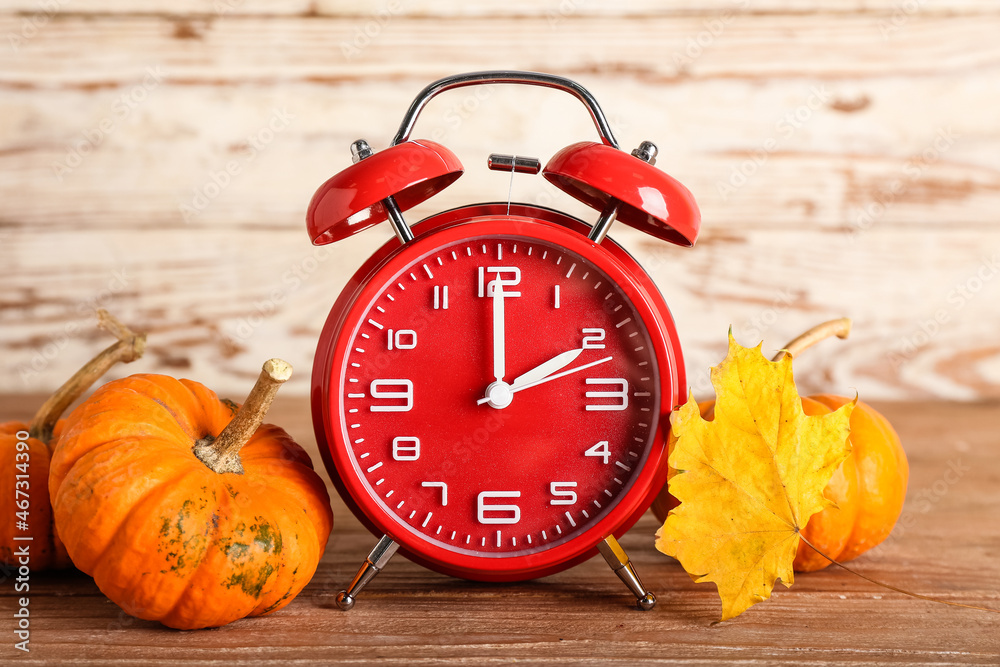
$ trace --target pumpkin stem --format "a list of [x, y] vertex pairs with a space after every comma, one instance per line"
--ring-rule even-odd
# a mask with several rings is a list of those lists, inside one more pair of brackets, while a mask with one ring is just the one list
[[292, 366], [283, 360], [275, 358], [264, 363], [260, 375], [246, 400], [229, 423], [217, 437], [208, 436], [197, 442], [194, 447], [194, 453], [202, 462], [216, 473], [230, 472], [242, 475], [243, 470], [239, 455], [241, 449], [259, 428], [280, 386], [292, 376]]
[[116, 336], [118, 341], [105, 349], [83, 366], [45, 401], [34, 416], [29, 425], [29, 436], [40, 440], [47, 445], [50, 441], [56, 423], [64, 411], [113, 366], [118, 362], [129, 363], [138, 359], [144, 354], [146, 342], [146, 333], [135, 333], [103, 309], [97, 309], [98, 327]]
[[822, 340], [834, 335], [845, 340], [849, 335], [852, 323], [850, 318], [843, 317], [833, 320], [827, 321], [808, 330], [791, 341], [773, 357], [772, 362], [777, 362], [790, 354], [793, 358], [806, 349]]

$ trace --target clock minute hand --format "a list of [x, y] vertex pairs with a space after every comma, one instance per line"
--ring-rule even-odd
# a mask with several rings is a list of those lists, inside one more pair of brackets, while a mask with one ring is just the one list
[[583, 352], [583, 348], [579, 348], [561, 353], [519, 376], [512, 381], [512, 389], [537, 381], [564, 368], [571, 363]]
[[493, 369], [495, 378], [498, 382], [502, 382], [505, 374], [505, 322], [504, 295], [501, 282], [498, 278], [494, 283], [492, 296], [493, 302], [492, 314], [493, 322]]

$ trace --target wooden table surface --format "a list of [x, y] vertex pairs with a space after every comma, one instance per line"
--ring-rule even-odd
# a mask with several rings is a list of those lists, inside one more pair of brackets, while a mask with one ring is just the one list
[[[694, 584], [678, 565], [652, 548], [656, 520], [648, 512], [621, 541], [646, 584], [658, 595], [659, 605], [648, 614], [633, 609], [630, 596], [599, 556], [564, 573], [525, 583], [492, 585], [460, 581], [423, 569], [398, 556], [364, 591], [351, 613], [338, 611], [333, 597], [349, 581], [375, 541], [336, 497], [334, 532], [314, 579], [290, 606], [270, 617], [240, 620], [220, 629], [180, 632], [127, 616], [103, 596], [89, 578], [78, 572], [31, 575], [31, 652], [14, 650], [11, 628], [15, 596], [10, 579], [2, 585], [3, 627], [0, 660], [3, 664], [249, 664], [489, 664], [515, 661], [530, 664], [682, 663], [687, 664], [843, 664], [1000, 665], [1000, 615], [939, 605], [891, 593], [836, 568], [798, 576], [791, 590], [778, 586], [771, 599], [732, 621], [716, 624], [721, 609], [713, 584]], [[940, 599], [1000, 608], [1000, 404], [899, 403], [878, 405], [899, 430], [909, 456], [911, 476], [907, 502], [895, 532], [886, 543], [853, 563], [859, 570], [876, 579]], [[269, 420], [281, 424], [316, 455], [305, 399], [278, 399]], [[6, 418], [28, 415], [37, 402], [32, 396], [0, 399]]]

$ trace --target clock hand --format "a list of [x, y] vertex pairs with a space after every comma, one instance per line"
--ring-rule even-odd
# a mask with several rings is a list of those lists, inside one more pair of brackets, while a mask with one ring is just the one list
[[[592, 367], [613, 360], [612, 355], [601, 359], [541, 378], [533, 381], [526, 384], [513, 386], [508, 389], [510, 394], [548, 382]], [[477, 404], [481, 404], [489, 402], [492, 398], [488, 397], [477, 400]]]
[[494, 282], [493, 289], [493, 372], [497, 382], [502, 382], [505, 374], [505, 323], [504, 296], [501, 283], [499, 278]]
[[583, 352], [583, 348], [580, 348], [561, 353], [519, 376], [514, 379], [511, 384], [512, 388], [516, 388], [530, 383], [543, 378], [564, 368], [571, 363]]

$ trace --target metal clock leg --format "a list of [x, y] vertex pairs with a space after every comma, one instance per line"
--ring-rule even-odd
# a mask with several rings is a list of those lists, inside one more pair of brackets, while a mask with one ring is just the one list
[[640, 610], [647, 611], [652, 609], [656, 603], [656, 598], [654, 594], [646, 590], [635, 571], [626, 553], [612, 534], [598, 544], [598, 549], [608, 564], [621, 580], [637, 598], [637, 606]]
[[340, 591], [336, 599], [338, 607], [345, 611], [350, 610], [354, 605], [357, 594], [378, 574], [379, 574], [400, 546], [384, 534], [359, 569], [348, 589]]

